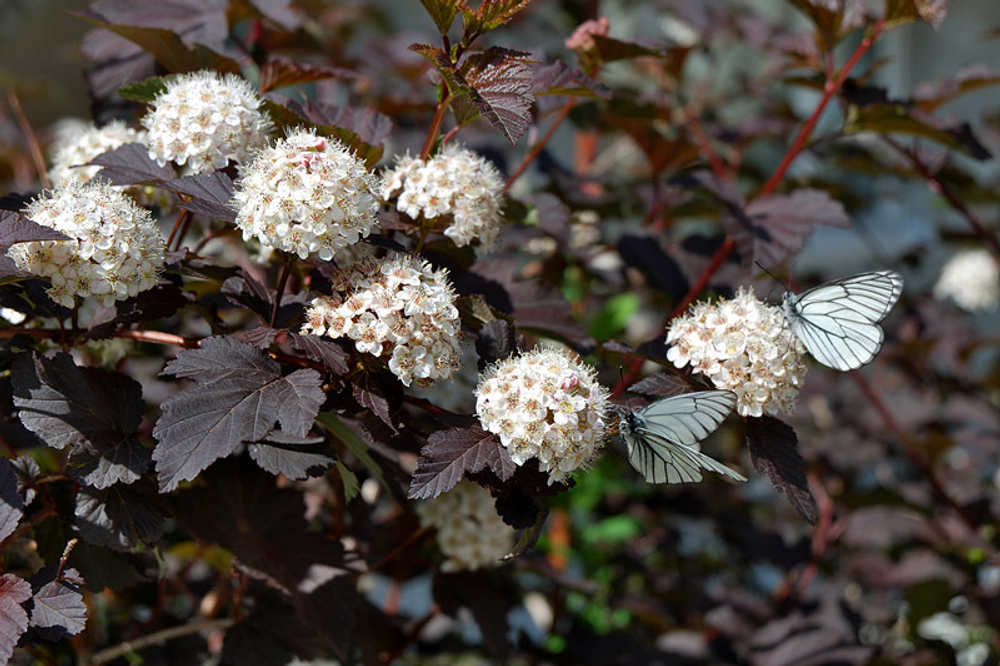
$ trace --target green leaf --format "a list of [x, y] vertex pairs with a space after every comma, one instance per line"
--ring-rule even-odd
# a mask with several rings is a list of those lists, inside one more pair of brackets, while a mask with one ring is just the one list
[[151, 77], [142, 81], [131, 83], [119, 89], [118, 94], [122, 97], [126, 99], [143, 103], [151, 103], [156, 96], [166, 91], [167, 85], [167, 77]]
[[450, 27], [460, 8], [461, 0], [421, 0], [421, 3], [432, 19], [437, 27], [439, 32], [442, 36], [446, 35]]
[[528, 5], [531, 0], [483, 0], [477, 10], [472, 10], [467, 4], [462, 7], [463, 18], [465, 25], [465, 36], [462, 43], [468, 45], [477, 37], [495, 29], [509, 22], [514, 16]]
[[590, 334], [599, 341], [606, 341], [620, 334], [624, 329], [628, 321], [640, 308], [640, 299], [635, 293], [624, 293], [615, 296], [608, 300], [602, 312], [596, 317], [589, 330]]
[[336, 461], [336, 468], [340, 476], [343, 485], [345, 502], [349, 503], [358, 495], [360, 488], [359, 482], [355, 474], [339, 461]]
[[845, 132], [872, 131], [885, 134], [896, 133], [927, 138], [963, 152], [977, 159], [988, 159], [992, 156], [973, 134], [968, 124], [952, 126], [937, 126], [930, 124], [938, 120], [929, 117], [925, 119], [915, 114], [916, 109], [911, 109], [900, 103], [881, 103], [861, 107], [851, 106], [845, 124]]
[[375, 459], [370, 455], [367, 444], [359, 436], [346, 426], [334, 412], [321, 412], [317, 417], [316, 421], [325, 428], [347, 447], [369, 471], [388, 492], [393, 492], [387, 483], [382, 469]]
[[75, 15], [98, 27], [106, 29], [133, 42], [145, 50], [162, 66], [170, 73], [184, 73], [206, 69], [238, 74], [241, 70], [239, 64], [230, 58], [223, 56], [200, 44], [191, 48], [186, 45], [177, 34], [170, 30], [113, 24], [94, 14], [85, 12], [74, 12]]

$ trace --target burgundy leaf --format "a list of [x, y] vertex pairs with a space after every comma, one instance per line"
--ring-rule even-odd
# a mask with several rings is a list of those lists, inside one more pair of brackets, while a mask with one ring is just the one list
[[486, 323], [479, 331], [476, 341], [476, 349], [481, 362], [481, 369], [486, 365], [510, 357], [517, 349], [517, 336], [514, 326], [503, 320], [496, 319]]
[[642, 394], [663, 397], [669, 397], [693, 391], [692, 385], [683, 378], [669, 372], [661, 372], [643, 379], [629, 387], [631, 391]]
[[141, 183], [158, 183], [175, 180], [176, 176], [174, 169], [168, 164], [161, 166], [149, 157], [149, 149], [141, 143], [130, 143], [108, 151], [94, 158], [88, 165], [103, 167], [98, 174], [115, 185], [126, 186]]
[[566, 247], [570, 238], [569, 224], [572, 214], [571, 209], [557, 197], [551, 194], [542, 192], [530, 196], [530, 201], [536, 208], [540, 229], [557, 240], [562, 248]]
[[236, 220], [236, 210], [231, 207], [230, 203], [233, 197], [233, 181], [223, 172], [217, 171], [209, 174], [199, 174], [165, 182], [159, 185], [164, 188], [185, 195], [181, 200], [180, 207], [208, 218], [231, 222]]
[[262, 350], [267, 350], [273, 343], [279, 331], [266, 325], [262, 325], [251, 329], [238, 332], [234, 337], [255, 347]]
[[354, 398], [361, 407], [370, 411], [395, 432], [397, 424], [394, 422], [391, 405], [379, 384], [370, 377], [366, 375], [357, 379], [351, 384]]
[[82, 589], [78, 586], [83, 582], [81, 574], [76, 569], [68, 568], [63, 571], [60, 577], [44, 584], [34, 594], [30, 626], [43, 630], [42, 634], [51, 639], [79, 634], [85, 628], [87, 619], [87, 607], [83, 600]]
[[296, 436], [305, 436], [326, 396], [320, 388], [320, 374], [313, 369], [300, 369], [284, 378], [276, 361], [251, 345], [228, 338], [214, 337], [204, 340], [200, 349], [183, 351], [165, 367], [164, 373], [195, 380], [198, 386], [180, 393], [163, 403], [162, 414], [152, 433], [158, 442], [153, 454], [163, 493], [173, 489], [183, 480], [190, 480], [216, 460], [230, 455], [241, 443], [263, 440], [279, 421], [284, 432]]
[[800, 251], [817, 224], [835, 227], [848, 227], [849, 223], [843, 204], [831, 198], [826, 192], [809, 189], [799, 189], [788, 195], [769, 195], [752, 200], [741, 212], [733, 208], [725, 219], [740, 256], [744, 263], [750, 265], [756, 262], [766, 267], [778, 266], [788, 257]]
[[292, 331], [289, 335], [295, 348], [303, 353], [310, 359], [320, 363], [335, 376], [342, 376], [347, 374], [350, 369], [351, 355], [341, 346], [332, 340], [313, 335], [301, 335]]
[[143, 406], [141, 385], [130, 377], [101, 369], [77, 367], [69, 354], [61, 353], [50, 359], [31, 352], [17, 355], [13, 368], [14, 404], [18, 409], [21, 422], [51, 447], [61, 449], [69, 445], [85, 445], [97, 453], [112, 449], [131, 437], [141, 422]]
[[94, 545], [107, 547], [124, 553], [137, 546], [153, 543], [161, 537], [164, 529], [164, 508], [151, 483], [141, 483], [128, 486], [119, 484], [106, 489], [83, 488], [76, 498], [75, 524], [82, 538]]
[[303, 26], [304, 20], [297, 8], [292, 6], [292, 0], [250, 0], [252, 5], [266, 17], [286, 30], [293, 31]]
[[527, 130], [531, 120], [530, 108], [533, 101], [531, 87], [533, 79], [532, 64], [529, 53], [498, 47], [492, 47], [486, 51], [469, 56], [462, 65], [461, 74], [472, 89], [470, 98], [484, 118], [500, 131], [513, 146]]
[[189, 299], [177, 285], [172, 282], [165, 281], [124, 301], [119, 301], [112, 307], [102, 311], [100, 316], [95, 314], [86, 337], [93, 339], [110, 338], [118, 327], [147, 322], [172, 316], [180, 309], [189, 304]]
[[278, 431], [272, 431], [264, 441], [253, 443], [247, 447], [252, 459], [263, 469], [275, 475], [282, 475], [293, 480], [303, 480], [310, 477], [320, 476], [336, 462], [322, 437], [292, 437]]
[[409, 493], [409, 499], [427, 499], [435, 497], [451, 489], [462, 479], [466, 472], [475, 473], [488, 467], [502, 480], [508, 480], [517, 468], [504, 446], [500, 442], [498, 437], [477, 427], [433, 432], [428, 438], [428, 442], [421, 450], [417, 468], [413, 475]]
[[338, 107], [310, 100], [304, 106], [295, 100], [289, 100], [273, 94], [271, 99], [265, 100], [265, 107], [278, 125], [285, 127], [311, 125], [319, 135], [337, 139], [347, 146], [358, 158], [364, 160], [370, 168], [381, 158], [384, 149], [379, 145], [391, 129], [392, 125], [391, 119], [375, 110], [346, 107]]
[[0, 460], [0, 544], [14, 532], [23, 514], [24, 502], [18, 487], [18, 476], [12, 463], [5, 458]]
[[32, 592], [30, 584], [13, 574], [9, 573], [0, 574], [0, 663], [7, 664], [20, 637], [28, 629], [28, 615], [21, 604], [31, 598]]
[[519, 328], [526, 330], [533, 330], [564, 339], [584, 349], [592, 348], [595, 342], [572, 316], [572, 307], [560, 291], [554, 287], [535, 281], [518, 281], [508, 289], [514, 306], [513, 316]]
[[626, 234], [618, 240], [617, 249], [624, 262], [640, 271], [654, 288], [679, 300], [687, 293], [689, 287], [687, 279], [675, 260], [665, 252], [655, 237]]
[[933, 82], [925, 82], [919, 85], [913, 94], [914, 100], [919, 107], [925, 111], [929, 112], [965, 93], [989, 86], [1000, 84], [1000, 71], [983, 63], [972, 63], [961, 66], [952, 76]]
[[797, 448], [797, 438], [792, 427], [773, 417], [765, 416], [758, 418], [748, 418], [746, 438], [751, 461], [757, 471], [768, 477], [776, 489], [785, 495], [794, 508], [810, 523], [815, 524], [818, 510], [814, 499], [809, 491], [804, 462]]
[[216, 50], [223, 50], [229, 29], [226, 13], [229, 5], [228, 0], [157, 0], [153, 3], [146, 0], [94, 0], [89, 7], [108, 22], [120, 25], [164, 29], [182, 35], [187, 45], [202, 44]]
[[0, 209], [0, 249], [5, 250], [15, 243], [50, 240], [70, 240], [67, 236], [55, 230], [36, 223], [19, 213]]
[[69, 475], [83, 485], [104, 489], [118, 483], [132, 484], [148, 469], [150, 461], [150, 451], [134, 437], [128, 437], [112, 444], [97, 448], [85, 443], [75, 445], [67, 459], [67, 471]]
[[286, 55], [275, 54], [270, 56], [261, 70], [261, 81], [259, 85], [259, 93], [263, 93], [278, 88], [332, 78], [344, 80], [358, 79], [359, 75], [355, 72], [345, 68], [294, 60]]
[[611, 90], [605, 85], [585, 75], [579, 68], [573, 67], [559, 60], [547, 65], [536, 65], [530, 91], [533, 95], [571, 96], [575, 97], [590, 98], [611, 99]]

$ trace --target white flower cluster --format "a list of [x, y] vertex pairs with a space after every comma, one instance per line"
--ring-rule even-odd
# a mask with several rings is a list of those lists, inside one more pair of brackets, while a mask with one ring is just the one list
[[387, 200], [398, 194], [397, 209], [415, 219], [422, 214], [426, 220], [450, 217], [450, 222], [443, 232], [459, 246], [469, 245], [476, 237], [486, 249], [494, 247], [499, 239], [504, 181], [498, 170], [488, 160], [457, 144], [447, 144], [439, 154], [426, 161], [408, 156], [397, 158], [396, 166], [383, 175], [382, 196]]
[[945, 265], [938, 280], [933, 289], [934, 296], [939, 299], [951, 298], [960, 308], [969, 312], [986, 311], [995, 310], [1000, 300], [1000, 268], [995, 257], [986, 249], [970, 249], [955, 254]]
[[243, 232], [244, 241], [256, 237], [262, 244], [305, 258], [316, 252], [323, 261], [331, 259], [337, 249], [356, 243], [377, 223], [378, 204], [375, 178], [368, 171], [363, 161], [357, 158], [338, 140], [320, 137], [310, 130], [298, 129], [262, 152], [244, 169], [233, 199], [233, 206], [238, 212], [236, 223]]
[[270, 119], [260, 109], [262, 101], [247, 81], [233, 74], [221, 75], [211, 70], [175, 76], [167, 81], [165, 90], [151, 102], [151, 110], [141, 121], [148, 131], [149, 156], [162, 165], [170, 161], [182, 166], [186, 164], [194, 173], [203, 173], [226, 167], [230, 159], [240, 164], [265, 145], [272, 126]]
[[[50, 148], [52, 167], [49, 173], [53, 186], [57, 188], [74, 183], [83, 184], [90, 181], [101, 170], [100, 166], [82, 166], [104, 153], [130, 143], [146, 143], [147, 133], [128, 127], [124, 122], [115, 120], [99, 128], [91, 123], [75, 120], [61, 122], [55, 141]], [[149, 186], [136, 185], [124, 188], [125, 192], [134, 198], [142, 206], [159, 206], [162, 212], [172, 207], [172, 198], [166, 190]]]
[[450, 572], [498, 566], [505, 555], [512, 549], [515, 532], [496, 513], [493, 499], [487, 490], [469, 480], [462, 480], [454, 488], [435, 498], [417, 503], [415, 508], [423, 527], [436, 527], [438, 544], [442, 552], [448, 559], [442, 565], [442, 571]]
[[560, 481], [576, 470], [586, 467], [595, 457], [604, 441], [608, 404], [608, 391], [598, 383], [595, 370], [564, 350], [537, 349], [503, 360], [487, 369], [481, 378], [476, 391], [477, 402], [476, 410], [483, 428], [498, 435], [516, 464], [523, 465], [529, 458], [538, 458], [541, 470], [549, 474], [550, 483]]
[[453, 289], [446, 269], [434, 270], [426, 261], [407, 255], [377, 259], [369, 254], [361, 257], [350, 267], [340, 270], [334, 278], [334, 289], [343, 294], [344, 298], [321, 296], [313, 300], [301, 333], [352, 338], [357, 350], [375, 356], [389, 356], [389, 368], [407, 387], [413, 382], [423, 387], [438, 379], [449, 379], [461, 364], [460, 336], [461, 326]]
[[759, 417], [765, 413], [774, 414], [789, 412], [795, 405], [807, 367], [804, 360], [805, 349], [791, 331], [780, 307], [769, 305], [756, 299], [752, 289], [740, 289], [733, 300], [722, 299], [716, 304], [698, 303], [688, 313], [675, 319], [669, 328], [666, 340], [668, 345], [667, 359], [680, 369], [689, 364], [693, 371], [708, 376], [716, 388], [731, 390], [738, 395], [737, 409], [741, 415]]
[[95, 298], [108, 307], [116, 301], [132, 297], [156, 284], [163, 266], [164, 241], [149, 213], [121, 191], [102, 181], [93, 181], [84, 185], [74, 184], [53, 190], [32, 202], [23, 213], [36, 223], [56, 230], [74, 240], [64, 241], [43, 241], [15, 244], [7, 252], [18, 268], [50, 280], [49, 296], [62, 305], [72, 308], [75, 296]]

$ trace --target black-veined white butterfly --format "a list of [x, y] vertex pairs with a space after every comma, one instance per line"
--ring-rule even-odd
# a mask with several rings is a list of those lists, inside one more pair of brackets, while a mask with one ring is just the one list
[[697, 447], [700, 441], [712, 433], [734, 409], [737, 398], [731, 391], [712, 390], [679, 395], [663, 399], [636, 410], [623, 411], [619, 418], [619, 431], [627, 445], [630, 464], [650, 483], [701, 482], [703, 469], [719, 473], [739, 481], [747, 481], [745, 477], [701, 452]]
[[903, 278], [893, 270], [863, 273], [825, 283], [796, 295], [786, 291], [783, 300], [783, 309], [792, 331], [816, 360], [829, 367], [844, 371], [856, 369], [872, 361], [882, 347], [884, 333], [879, 324], [899, 298], [903, 287]]

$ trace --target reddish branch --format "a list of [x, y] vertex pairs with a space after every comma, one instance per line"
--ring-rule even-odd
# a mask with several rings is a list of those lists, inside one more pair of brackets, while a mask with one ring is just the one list
[[[850, 73], [875, 42], [882, 32], [884, 25], [884, 19], [879, 19], [857, 47], [840, 71], [835, 79], [827, 79], [821, 99], [787, 150], [781, 162], [761, 189], [757, 196], [762, 196], [773, 193], [783, 179], [794, 160], [803, 150], [815, 127], [829, 103], [847, 80]], [[735, 243], [728, 236], [704, 270], [666, 321], [664, 327], [673, 319], [684, 312], [705, 288], [712, 277], [731, 255], [735, 248]], [[644, 361], [639, 357], [631, 362], [627, 371], [612, 392], [612, 396], [618, 396], [634, 382]]]
[[51, 188], [51, 183], [45, 165], [45, 160], [38, 140], [29, 122], [22, 109], [19, 99], [13, 90], [8, 90], [7, 96], [9, 105], [16, 118], [27, 140], [32, 158], [40, 180], [44, 188]]

